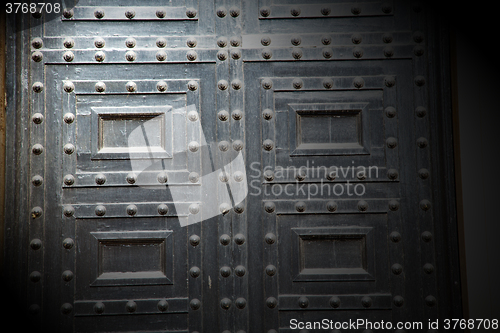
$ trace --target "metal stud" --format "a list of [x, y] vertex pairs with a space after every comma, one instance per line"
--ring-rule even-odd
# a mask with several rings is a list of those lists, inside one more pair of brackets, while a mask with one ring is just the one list
[[156, 14], [157, 18], [165, 18], [166, 14], [166, 10], [164, 9], [158, 9], [157, 11], [156, 9]]
[[231, 57], [236, 60], [240, 59], [242, 55], [240, 50], [231, 50], [230, 53], [231, 53]]
[[160, 184], [164, 184], [167, 183], [168, 179], [168, 176], [166, 172], [163, 171], [161, 172], [157, 175], [157, 180]]
[[398, 143], [397, 139], [393, 137], [390, 137], [386, 139], [386, 144], [388, 148], [392, 149], [396, 147]]
[[73, 175], [66, 175], [63, 180], [64, 184], [68, 186], [70, 186], [74, 184], [75, 179]]
[[271, 38], [267, 36], [263, 37], [261, 39], [261, 44], [264, 46], [269, 46], [271, 43]]
[[193, 141], [188, 144], [188, 149], [192, 152], [197, 152], [199, 148], [199, 143], [198, 143], [194, 141]]
[[222, 171], [222, 172], [218, 174], [220, 175], [218, 177], [220, 181], [226, 183], [224, 182], [228, 182], [229, 178], [228, 174], [226, 172]]
[[299, 297], [298, 302], [299, 307], [302, 308], [307, 308], [309, 305], [309, 301], [307, 297], [301, 296], [303, 297]]
[[99, 37], [94, 40], [94, 44], [96, 48], [103, 48], [105, 45], [105, 40], [102, 38]]
[[95, 176], [95, 183], [98, 185], [103, 185], [106, 181], [106, 176], [104, 174], [100, 173]]
[[159, 206], [158, 204], [157, 210], [160, 215], [165, 215], [167, 214], [169, 210], [167, 205], [165, 204], [160, 204]]
[[189, 61], [195, 61], [197, 58], [197, 54], [196, 52], [191, 50], [187, 52], [186, 56]]
[[189, 270], [189, 274], [194, 278], [196, 278], [200, 276], [201, 272], [200, 268], [199, 268], [195, 266], [193, 267]]
[[195, 8], [191, 7], [189, 8], [187, 8], [186, 12], [186, 16], [189, 18], [195, 18], [197, 14], [197, 10]]
[[330, 45], [332, 40], [330, 36], [322, 36], [321, 39], [322, 44], [325, 45]]
[[361, 299], [361, 303], [363, 307], [368, 308], [372, 306], [372, 299], [370, 297], [366, 296], [365, 296]]
[[227, 11], [225, 7], [220, 7], [216, 9], [216, 14], [219, 18], [223, 18], [227, 15]]
[[396, 81], [394, 76], [388, 76], [384, 78], [384, 84], [388, 87], [393, 87], [396, 83]]
[[420, 148], [424, 148], [428, 146], [428, 142], [426, 138], [421, 137], [417, 139], [417, 146]]
[[274, 309], [278, 304], [278, 300], [277, 299], [273, 297], [270, 297], [266, 299], [266, 304], [270, 309]]
[[190, 306], [192, 310], [197, 310], [201, 307], [201, 303], [198, 299], [194, 299], [190, 301]]
[[188, 82], [187, 87], [190, 91], [194, 91], [198, 89], [198, 83], [199, 82], [195, 81], [192, 80]]
[[360, 34], [354, 34], [351, 36], [351, 40], [353, 44], [360, 44], [362, 41], [362, 35]]
[[156, 86], [157, 90], [160, 92], [165, 92], [168, 88], [168, 84], [164, 81], [159, 81]]
[[268, 49], [264, 49], [266, 50], [263, 50], [261, 54], [264, 59], [271, 59], [272, 57], [272, 51]]
[[224, 61], [227, 59], [227, 55], [228, 56], [226, 51], [222, 51], [222, 50], [217, 52], [217, 57], [220, 61]]
[[334, 83], [332, 79], [324, 79], [322, 83], [324, 88], [327, 89], [329, 89], [333, 88]]
[[360, 58], [362, 57], [364, 53], [363, 49], [359, 47], [355, 47], [353, 50], [353, 56], [356, 58]]
[[396, 180], [398, 177], [398, 171], [395, 169], [389, 169], [387, 172], [387, 174], [388, 178], [392, 180]]
[[40, 38], [35, 38], [32, 40], [32, 44], [33, 48], [38, 49], [43, 47], [43, 40]]
[[97, 205], [95, 209], [95, 213], [97, 216], [101, 216], [101, 217], [105, 215], [106, 211], [106, 208], [102, 205]]
[[332, 201], [331, 201], [327, 203], [327, 210], [331, 212], [335, 212], [337, 210], [338, 206], [336, 202]]
[[41, 62], [43, 59], [43, 55], [40, 51], [36, 51], [32, 53], [32, 60], [36, 62]]
[[36, 250], [35, 251], [40, 249], [42, 245], [42, 243], [40, 239], [34, 239], [30, 242], [30, 246], [32, 250]]
[[398, 243], [401, 239], [401, 234], [399, 232], [395, 231], [393, 231], [389, 236], [390, 240], [395, 243]]
[[240, 14], [240, 9], [236, 7], [231, 7], [229, 10], [230, 15], [233, 17], [238, 17]]
[[74, 215], [75, 211], [74, 207], [70, 205], [65, 205], [63, 208], [63, 213], [66, 217], [70, 217]]
[[[247, 303], [245, 299], [243, 298], [237, 298], [235, 302], [235, 306], [239, 309], [244, 309]], [[238, 333], [241, 332], [240, 330]]]
[[72, 113], [66, 113], [63, 117], [64, 122], [68, 124], [69, 124], [73, 123], [75, 119], [75, 115]]
[[402, 272], [403, 271], [403, 267], [399, 264], [394, 264], [391, 266], [391, 270], [394, 275], [400, 275]]
[[34, 271], [30, 274], [29, 278], [31, 279], [29, 280], [35, 283], [40, 281], [41, 280], [41, 276], [40, 272], [36, 271]]
[[274, 203], [272, 202], [266, 202], [264, 205], [264, 207], [265, 211], [269, 213], [273, 213], [275, 211], [275, 207], [276, 208]]
[[219, 37], [217, 40], [217, 45], [222, 48], [226, 47], [228, 42], [227, 38], [223, 37]]
[[65, 249], [69, 250], [70, 249], [74, 246], [74, 243], [73, 239], [69, 238], [67, 238], [63, 240], [62, 245]]
[[226, 310], [230, 308], [232, 303], [230, 299], [228, 298], [223, 298], [220, 303], [221, 308]]
[[235, 140], [232, 145], [233, 149], [236, 151], [241, 151], [243, 148], [243, 142], [240, 140]]
[[413, 51], [416, 56], [422, 56], [425, 52], [425, 51], [424, 47], [423, 47], [419, 45], [418, 45], [414, 47]]
[[131, 62], [136, 60], [137, 56], [135, 52], [133, 51], [128, 51], [127, 53], [126, 51], [125, 57], [127, 61]]
[[296, 7], [292, 7], [294, 8], [291, 8], [290, 13], [292, 16], [296, 17], [300, 15], [301, 13], [301, 12], [300, 8]]
[[234, 241], [237, 245], [241, 245], [244, 244], [246, 239], [244, 235], [240, 233], [239, 233], [234, 236]]
[[125, 14], [125, 17], [129, 19], [133, 19], [134, 18], [136, 14], [135, 10], [131, 9], [127, 9], [129, 10], [126, 10], [124, 14]]
[[262, 87], [267, 90], [272, 88], [273, 84], [271, 80], [271, 79], [266, 78], [261, 81]]
[[225, 152], [229, 150], [229, 143], [226, 141], [221, 141], [220, 143], [219, 141], [218, 147], [220, 151]]
[[[399, 202], [400, 201], [394, 200], [390, 200], [388, 204], [390, 210], [392, 211], [396, 211], [398, 210], [400, 205]], [[397, 178], [397, 175], [396, 176]]]
[[322, 7], [320, 11], [322, 15], [327, 16], [331, 13], [331, 8], [327, 7]]
[[127, 312], [131, 313], [135, 312], [137, 308], [137, 304], [133, 301], [128, 301], [125, 306]]
[[396, 115], [396, 109], [393, 107], [387, 107], [385, 110], [385, 115], [389, 118], [394, 118]]
[[69, 155], [73, 154], [75, 150], [75, 146], [73, 144], [67, 143], [69, 144], [66, 144], [63, 148], [64, 153]]
[[341, 302], [339, 298], [335, 296], [334, 296], [330, 298], [329, 303], [332, 308], [339, 308], [341, 303]]
[[158, 310], [162, 312], [166, 312], [168, 309], [169, 304], [168, 303], [166, 300], [160, 300], [157, 305]]
[[361, 8], [357, 6], [353, 6], [351, 9], [351, 13], [354, 15], [359, 15], [361, 12]]
[[301, 44], [301, 40], [300, 36], [295, 36], [291, 38], [291, 44], [295, 46], [297, 46]]
[[242, 119], [243, 115], [241, 111], [242, 110], [234, 110], [231, 115], [234, 120], [238, 120], [237, 121]]
[[242, 85], [242, 84], [241, 80], [237, 79], [236, 79], [231, 82], [231, 85], [234, 90], [238, 90], [241, 89]]
[[266, 141], [265, 139], [262, 146], [264, 150], [269, 151], [273, 150], [274, 146], [274, 142], [271, 140], [267, 139]]
[[68, 270], [67, 270], [63, 272], [61, 276], [64, 281], [67, 282], [71, 281], [73, 279], [74, 275], [72, 271]]
[[32, 86], [33, 91], [36, 93], [41, 93], [43, 91], [44, 87], [42, 83], [40, 82], [35, 82]]
[[188, 119], [192, 122], [194, 122], [198, 120], [199, 119], [198, 114], [197, 112], [193, 110], [194, 111], [190, 111], [187, 115]]
[[265, 269], [266, 274], [269, 276], [274, 276], [276, 273], [277, 272], [277, 268], [276, 267], [272, 265], [268, 265]]
[[222, 277], [226, 278], [230, 276], [231, 274], [231, 268], [227, 266], [224, 266], [220, 268], [220, 273]]
[[105, 305], [101, 302], [97, 302], [94, 306], [93, 308], [94, 312], [98, 314], [102, 314], [103, 313], [105, 309]]
[[192, 48], [196, 47], [197, 43], [197, 40], [193, 37], [191, 37], [187, 39], [186, 43], [188, 47]]
[[131, 216], [133, 216], [137, 214], [137, 206], [132, 204], [126, 207], [126, 213]]
[[268, 181], [273, 181], [275, 177], [274, 173], [270, 170], [266, 170], [263, 174], [265, 180]]
[[220, 80], [217, 85], [219, 90], [222, 90], [223, 91], [227, 89], [229, 85], [228, 81], [226, 80]]
[[387, 43], [392, 43], [393, 41], [393, 36], [391, 34], [387, 33], [385, 33], [384, 35], [383, 33], [382, 40], [383, 42], [389, 44]]
[[333, 55], [333, 50], [329, 48], [325, 48], [324, 50], [323, 48], [322, 54], [325, 59], [330, 59]]
[[229, 235], [225, 234], [221, 235], [219, 240], [222, 245], [225, 246], [229, 245], [231, 241], [231, 239]]
[[384, 2], [386, 3], [383, 3], [381, 8], [383, 13], [388, 14], [390, 14], [392, 11], [392, 7], [390, 3]]
[[191, 172], [188, 176], [189, 181], [192, 183], [197, 183], [199, 180], [199, 174], [195, 172]]
[[97, 51], [99, 52], [96, 52], [94, 57], [96, 61], [101, 62], [103, 62], [105, 59], [105, 53], [101, 51]]
[[426, 263], [423, 267], [423, 269], [426, 274], [430, 274], [433, 273], [434, 269], [434, 266], [432, 264], [428, 263]]
[[393, 56], [394, 54], [394, 49], [392, 47], [388, 46], [389, 47], [385, 47], [383, 51], [384, 55], [385, 56], [389, 58]]
[[94, 16], [99, 19], [103, 18], [105, 15], [105, 13], [103, 9], [96, 9], [94, 12]]
[[136, 45], [136, 40], [134, 38], [130, 37], [125, 40], [125, 46], [128, 48], [134, 48]]
[[273, 111], [270, 109], [265, 109], [262, 114], [263, 118], [266, 120], [271, 120], [273, 117]]
[[292, 83], [293, 88], [297, 89], [301, 89], [303, 86], [303, 81], [301, 79], [297, 78], [293, 80]]
[[403, 297], [398, 295], [393, 298], [393, 302], [395, 306], [399, 307], [403, 306], [404, 302], [404, 298]]
[[426, 179], [429, 177], [429, 171], [427, 169], [423, 168], [418, 171], [418, 174], [420, 178], [425, 180]]
[[44, 118], [44, 116], [40, 113], [35, 113], [32, 117], [32, 119], [33, 123], [37, 124], [41, 124], [43, 122]]
[[429, 200], [423, 199], [425, 200], [421, 200], [419, 204], [420, 209], [424, 211], [428, 211], [431, 207], [431, 204]]
[[357, 207], [358, 205], [358, 210], [362, 212], [367, 211], [368, 209], [368, 203], [366, 201], [362, 200], [360, 202], [359, 200]]
[[32, 153], [36, 155], [39, 155], [43, 153], [44, 149], [42, 145], [40, 144], [37, 144], [33, 145], [32, 149]]
[[229, 119], [229, 113], [227, 111], [223, 110], [221, 110], [220, 112], [219, 110], [218, 116], [219, 120], [224, 121], [225, 121]]
[[194, 203], [190, 205], [188, 209], [190, 214], [195, 215], [199, 213], [199, 208], [200, 210], [199, 204], [195, 203]]
[[430, 295], [425, 298], [425, 302], [427, 306], [432, 307], [435, 305], [436, 305], [437, 301], [435, 297], [431, 295]]
[[266, 234], [264, 238], [266, 243], [270, 245], [275, 243], [277, 239], [275, 235], [273, 233], [269, 233], [267, 234]]
[[41, 217], [43, 213], [43, 211], [41, 207], [37, 206], [37, 207], [32, 208], [31, 213], [31, 217], [34, 219]]
[[103, 92], [106, 90], [106, 86], [104, 82], [97, 82], [94, 87], [96, 92], [102, 93]]
[[135, 82], [130, 81], [126, 83], [125, 87], [128, 92], [135, 92], [137, 90], [137, 86]]
[[426, 80], [425, 79], [423, 76], [417, 76], [414, 81], [416, 85], [420, 87], [425, 85]]
[[295, 208], [297, 212], [304, 212], [306, 210], [306, 206], [305, 202], [301, 201], [300, 201], [295, 204]]
[[63, 11], [63, 17], [67, 19], [69, 19], [73, 17], [74, 16], [74, 12], [73, 9], [69, 9], [65, 8]]
[[353, 86], [359, 89], [363, 87], [365, 84], [364, 79], [361, 77], [355, 77], [353, 81]]
[[268, 17], [270, 15], [271, 11], [270, 7], [266, 7], [268, 6], [260, 8], [260, 15], [263, 17]]
[[244, 203], [240, 203], [236, 204], [233, 208], [235, 212], [239, 214], [243, 213], [245, 208]]
[[428, 231], [424, 231], [421, 235], [422, 240], [425, 242], [430, 242], [432, 239], [432, 233], [431, 233]]
[[199, 236], [197, 235], [192, 235], [189, 237], [189, 241], [191, 245], [195, 247], [196, 246], [200, 244], [200, 240], [201, 240]]

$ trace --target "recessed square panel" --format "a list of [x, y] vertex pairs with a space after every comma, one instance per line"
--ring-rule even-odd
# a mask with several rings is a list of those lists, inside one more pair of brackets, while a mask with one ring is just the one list
[[296, 112], [296, 121], [297, 145], [296, 149], [338, 149], [347, 148], [362, 149], [362, 133], [361, 110], [339, 110], [311, 111], [300, 110]]

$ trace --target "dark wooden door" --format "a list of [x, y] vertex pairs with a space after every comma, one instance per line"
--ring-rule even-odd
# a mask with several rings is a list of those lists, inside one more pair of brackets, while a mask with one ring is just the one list
[[[302, 327], [298, 323], [365, 319], [374, 322], [421, 322], [426, 330], [429, 319], [461, 317], [453, 178], [446, 30], [432, 15], [432, 9], [412, 2], [281, 1], [104, 1], [80, 0], [74, 7], [63, 3], [59, 15], [8, 15], [8, 138], [7, 188], [6, 239], [7, 278], [22, 308], [36, 325], [63, 332], [289, 332]], [[371, 329], [363, 323], [353, 331]]]

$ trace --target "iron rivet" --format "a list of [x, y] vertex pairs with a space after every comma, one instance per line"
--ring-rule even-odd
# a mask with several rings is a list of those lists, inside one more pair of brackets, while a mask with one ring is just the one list
[[362, 212], [367, 211], [368, 207], [368, 203], [366, 201], [362, 200], [360, 202], [359, 200], [357, 207], [358, 205], [358, 210]]
[[103, 18], [105, 15], [105, 13], [103, 9], [98, 9], [94, 11], [94, 16], [99, 19]]
[[63, 90], [68, 93], [71, 93], [75, 88], [74, 84], [70, 81], [65, 81], [63, 85]]
[[392, 242], [397, 243], [401, 240], [401, 234], [399, 232], [395, 231], [393, 231], [389, 236]]
[[228, 151], [229, 147], [229, 143], [226, 141], [221, 141], [218, 145], [219, 150], [224, 152], [227, 151]]
[[413, 40], [417, 43], [422, 43], [424, 40], [424, 36], [422, 32], [418, 31], [416, 31], [413, 35]]
[[159, 48], [165, 48], [167, 44], [167, 42], [165, 38], [158, 38], [156, 41], [156, 46]]
[[168, 179], [168, 176], [166, 172], [163, 171], [161, 172], [157, 175], [157, 180], [160, 184], [164, 184], [167, 183]]
[[390, 3], [383, 3], [381, 8], [383, 13], [388, 14], [390, 14], [392, 11], [392, 7]]
[[[241, 151], [243, 148], [243, 142], [240, 140], [235, 140], [232, 145], [232, 146], [235, 151]], [[236, 173], [235, 174], [236, 176]]]
[[201, 240], [199, 236], [197, 235], [191, 235], [189, 239], [190, 244], [195, 247], [196, 246], [200, 244], [200, 240]]
[[277, 239], [275, 235], [273, 233], [269, 233], [265, 235], [265, 242], [270, 245], [275, 243]]
[[105, 59], [105, 53], [101, 51], [99, 51], [95, 53], [95, 60], [99, 62], [103, 62]]
[[231, 7], [229, 11], [230, 15], [233, 17], [238, 17], [240, 14], [240, 9], [236, 7]]
[[197, 310], [201, 307], [201, 303], [198, 299], [194, 299], [190, 301], [190, 306], [192, 310]]
[[432, 234], [428, 231], [424, 231], [421, 235], [422, 240], [425, 242], [430, 242], [432, 239]]
[[241, 51], [239, 50], [231, 50], [231, 57], [236, 60], [241, 58]]
[[300, 15], [301, 13], [301, 12], [300, 8], [296, 7], [292, 7], [294, 8], [291, 8], [290, 13], [292, 16], [296, 17]]
[[351, 36], [351, 40], [353, 44], [360, 44], [362, 41], [362, 35], [360, 34], [354, 34]]
[[129, 19], [133, 19], [135, 16], [136, 15], [135, 10], [131, 9], [129, 9], [125, 11], [125, 17], [127, 17]]
[[278, 303], [277, 299], [273, 297], [268, 297], [266, 301], [266, 305], [271, 309], [275, 308], [278, 304]]
[[33, 91], [36, 93], [40, 93], [42, 92], [44, 87], [42, 83], [40, 82], [35, 82], [32, 86]]
[[396, 275], [400, 275], [402, 272], [403, 271], [403, 267], [399, 264], [396, 264], [392, 265], [391, 269], [392, 273]]
[[387, 172], [387, 174], [388, 178], [392, 180], [396, 180], [398, 177], [398, 171], [395, 169], [389, 169]]
[[372, 306], [372, 299], [370, 297], [366, 296], [361, 299], [361, 303], [363, 307], [368, 308]]
[[105, 45], [105, 40], [103, 38], [99, 37], [94, 40], [94, 44], [96, 48], [103, 48]]
[[231, 271], [230, 267], [226, 266], [222, 266], [224, 267], [221, 267], [220, 272], [221, 276], [226, 278], [230, 276], [231, 275]]
[[292, 36], [291, 43], [292, 45], [297, 46], [301, 44], [301, 40], [300, 36], [294, 36], [293, 38]]
[[106, 207], [105, 207], [101, 205], [100, 205], [95, 208], [95, 214], [98, 216], [104, 216], [106, 213]]
[[35, 271], [31, 273], [29, 278], [30, 278], [31, 281], [35, 283], [40, 281], [41, 277], [41, 276], [40, 272], [36, 271]]
[[217, 52], [217, 58], [221, 61], [225, 61], [227, 58], [227, 52], [222, 50]]
[[95, 176], [95, 183], [99, 185], [103, 185], [106, 181], [106, 176], [104, 174], [100, 173]]
[[73, 154], [75, 150], [75, 148], [73, 144], [69, 143], [67, 144], [63, 147], [64, 154], [65, 153], [69, 155]]
[[335, 180], [337, 176], [337, 169], [334, 167], [330, 167], [329, 170], [328, 174], [326, 176], [327, 179], [331, 181]]
[[393, 36], [391, 34], [385, 33], [387, 34], [383, 34], [382, 39], [383, 42], [389, 44], [387, 43], [392, 43], [393, 41]]
[[126, 52], [125, 56], [126, 60], [130, 62], [135, 61], [137, 57], [135, 52], [133, 51], [129, 51], [127, 52]]
[[187, 87], [190, 91], [194, 91], [198, 89], [198, 82], [196, 81], [189, 81], [187, 85]]
[[189, 61], [195, 61], [197, 58], [197, 54], [196, 52], [191, 50], [187, 52], [186, 56]]
[[166, 312], [168, 309], [169, 304], [168, 303], [166, 300], [160, 300], [157, 305], [158, 310], [162, 312]]
[[71, 113], [66, 113], [63, 117], [64, 122], [68, 124], [69, 124], [73, 123], [75, 119], [75, 115]]
[[41, 240], [39, 239], [33, 239], [30, 243], [30, 245], [31, 249], [36, 251], [37, 250], [41, 248], [42, 244]]
[[156, 9], [156, 14], [157, 18], [165, 18], [166, 14], [166, 10], [162, 9], [158, 9], [157, 11]]
[[417, 144], [419, 148], [423, 148], [427, 147], [428, 143], [427, 139], [422, 137], [421, 137], [417, 139]]
[[199, 277], [201, 273], [201, 272], [200, 268], [199, 268], [195, 266], [191, 268], [189, 272], [192, 277], [195, 278]]
[[394, 54], [394, 49], [392, 47], [388, 46], [389, 47], [385, 47], [383, 51], [385, 56], [389, 58], [393, 56]]
[[331, 13], [331, 8], [327, 7], [323, 7], [322, 9], [321, 7], [321, 11], [320, 9], [322, 15], [327, 16]]
[[271, 43], [271, 38], [267, 36], [263, 37], [261, 39], [261, 44], [264, 46], [269, 46]]
[[386, 117], [390, 118], [394, 118], [396, 115], [396, 109], [393, 107], [388, 107], [385, 109], [385, 113]]
[[105, 306], [102, 302], [97, 302], [94, 306], [93, 308], [94, 312], [98, 314], [102, 314], [104, 312]]
[[35, 315], [39, 313], [40, 313], [40, 306], [36, 304], [34, 304], [30, 306], [28, 310], [31, 315]]
[[388, 139], [387, 137], [386, 143], [387, 147], [391, 149], [394, 149], [397, 145], [398, 144], [397, 139], [393, 137], [389, 137]]
[[298, 302], [299, 307], [302, 308], [307, 308], [309, 305], [309, 301], [307, 297], [301, 296], [303, 297], [299, 297]]
[[40, 51], [36, 51], [32, 53], [32, 57], [33, 61], [38, 62], [42, 61], [43, 59], [43, 55]]
[[194, 111], [190, 111], [187, 116], [190, 121], [193, 122], [198, 120], [199, 119], [198, 114], [197, 112], [193, 110]]
[[39, 49], [39, 48], [43, 47], [43, 40], [40, 38], [34, 38], [32, 41], [32, 45], [35, 49]]
[[271, 120], [273, 117], [273, 111], [270, 109], [265, 109], [262, 114], [263, 118], [266, 120]]
[[188, 144], [188, 149], [192, 152], [197, 152], [199, 148], [199, 144], [197, 142], [193, 141]]
[[169, 210], [167, 205], [165, 204], [160, 204], [159, 206], [158, 204], [157, 210], [160, 215], [165, 215], [167, 214]]
[[295, 204], [295, 208], [297, 212], [304, 212], [306, 210], [306, 206], [305, 202], [301, 201], [300, 201]]
[[246, 239], [244, 235], [240, 233], [234, 236], [234, 241], [237, 245], [241, 245], [244, 244]]
[[131, 313], [135, 312], [137, 308], [137, 304], [133, 301], [129, 301], [127, 302], [125, 307], [127, 312]]
[[193, 37], [187, 39], [186, 43], [188, 47], [192, 48], [196, 47], [197, 43], [197, 40]]
[[437, 301], [435, 297], [430, 295], [425, 298], [425, 302], [427, 306], [432, 307], [436, 304]]
[[303, 81], [301, 79], [297, 78], [293, 80], [292, 83], [293, 88], [297, 89], [301, 89], [303, 86]]
[[217, 39], [217, 45], [222, 48], [226, 47], [228, 42], [226, 37], [221, 37]]
[[95, 91], [101, 93], [105, 91], [106, 90], [106, 86], [104, 82], [97, 82], [95, 85]]
[[69, 19], [73, 17], [74, 16], [74, 12], [73, 9], [69, 9], [65, 8], [63, 11], [63, 17], [67, 19]]
[[325, 48], [324, 50], [323, 48], [322, 54], [324, 58], [329, 59], [333, 56], [333, 50], [329, 48]]
[[331, 89], [333, 87], [334, 83], [332, 79], [324, 79], [322, 83], [324, 88], [327, 89]]
[[224, 171], [222, 171], [219, 175], [218, 177], [221, 182], [226, 182], [230, 179], [229, 178], [228, 174]]
[[431, 204], [429, 200], [428, 200], [425, 199], [420, 201], [419, 206], [423, 211], [427, 211], [431, 208]]
[[261, 54], [264, 59], [271, 59], [272, 57], [272, 51], [268, 49], [264, 49], [266, 50], [263, 50]]
[[68, 282], [72, 280], [74, 275], [70, 270], [67, 270], [63, 272], [61, 277], [64, 281]]
[[273, 276], [275, 275], [277, 270], [275, 266], [271, 265], [268, 265], [265, 270], [266, 274], [269, 276]]
[[137, 214], [137, 206], [132, 204], [126, 207], [126, 211], [128, 215], [133, 216]]
[[397, 211], [399, 209], [400, 205], [399, 201], [395, 200], [390, 200], [388, 204], [390, 210], [393, 211]]
[[234, 208], [233, 208], [236, 213], [240, 214], [244, 212], [245, 207], [243, 203], [239, 203], [235, 205]]
[[388, 76], [384, 78], [384, 84], [388, 87], [393, 87], [396, 83], [396, 81], [394, 76]]
[[66, 175], [63, 180], [64, 184], [69, 186], [73, 185], [75, 180], [73, 175]]
[[299, 169], [297, 173], [296, 171], [295, 178], [297, 181], [301, 181], [305, 180], [306, 176], [307, 176], [306, 172], [302, 169]]
[[221, 18], [223, 18], [227, 15], [227, 11], [225, 7], [218, 7], [216, 11], [216, 15]]
[[128, 92], [135, 92], [137, 90], [137, 86], [135, 82], [130, 81], [126, 83], [125, 87]]
[[420, 106], [418, 107], [417, 107], [415, 111], [417, 116], [417, 117], [421, 118], [425, 117], [427, 112], [425, 107]]
[[34, 146], [33, 144], [32, 150], [33, 154], [38, 155], [42, 154], [44, 150], [43, 146], [40, 144], [35, 144]]
[[423, 47], [419, 45], [418, 45], [414, 47], [413, 51], [416, 56], [422, 56], [425, 52], [425, 51], [424, 47]]
[[273, 213], [275, 211], [275, 207], [276, 208], [274, 203], [272, 202], [266, 202], [264, 205], [264, 207], [265, 211], [269, 213]]
[[274, 147], [274, 144], [272, 140], [266, 139], [268, 140], [264, 140], [263, 145], [263, 149], [267, 151], [271, 151]]
[[423, 168], [418, 171], [418, 173], [420, 178], [423, 179], [427, 179], [429, 176], [429, 171], [427, 169]]
[[241, 89], [242, 85], [242, 84], [241, 80], [237, 79], [236, 79], [231, 82], [231, 85], [234, 90], [238, 90]]
[[194, 203], [190, 205], [188, 209], [190, 214], [194, 215], [198, 214], [200, 208], [199, 205], [200, 204]]
[[355, 87], [359, 89], [363, 87], [365, 83], [363, 78], [361, 77], [355, 77], [353, 81], [354, 88]]
[[218, 113], [218, 117], [221, 121], [225, 121], [229, 119], [229, 113], [227, 112], [228, 111], [222, 110]]
[[425, 78], [422, 76], [417, 76], [414, 81], [416, 85], [420, 87], [425, 85]]
[[125, 40], [125, 44], [127, 48], [134, 48], [136, 45], [136, 40], [134, 38], [130, 37]]
[[192, 183], [197, 183], [199, 181], [199, 177], [198, 173], [194, 172], [191, 172], [188, 176], [189, 181]]
[[270, 170], [266, 170], [263, 174], [265, 180], [268, 181], [273, 181], [275, 177], [273, 172]]
[[273, 84], [271, 80], [267, 78], [265, 79], [263, 79], [261, 83], [263, 88], [267, 90], [272, 88]]
[[321, 41], [323, 45], [329, 45], [331, 44], [331, 40], [332, 40], [330, 36], [323, 36], [322, 38], [321, 36]]
[[226, 298], [225, 298], [221, 300], [220, 304], [221, 308], [226, 310], [230, 308], [232, 303], [230, 299]]
[[64, 248], [69, 250], [70, 249], [74, 246], [74, 242], [73, 239], [69, 238], [67, 238], [63, 240], [62, 244]]
[[331, 201], [327, 203], [327, 210], [331, 212], [335, 212], [337, 210], [338, 206], [336, 202], [332, 201]]
[[229, 84], [228, 81], [224, 80], [220, 80], [217, 85], [219, 90], [222, 90], [223, 91], [227, 89]]
[[355, 6], [351, 8], [351, 13], [354, 15], [359, 15], [361, 12], [361, 8], [356, 6]]
[[432, 264], [428, 263], [426, 263], [423, 267], [423, 269], [426, 274], [430, 274], [433, 273], [434, 269], [434, 266]]
[[156, 86], [157, 90], [161, 92], [165, 92], [168, 88], [168, 86], [166, 82], [164, 81], [159, 81]]
[[219, 240], [222, 245], [225, 246], [229, 245], [231, 240], [230, 236], [226, 234], [222, 234], [224, 235], [221, 235]]
[[191, 7], [186, 10], [186, 16], [189, 18], [195, 18], [197, 14], [197, 10], [195, 8]]
[[74, 215], [75, 211], [74, 207], [70, 205], [65, 205], [63, 208], [63, 213], [66, 217], [70, 217]]
[[339, 298], [335, 296], [334, 295], [331, 299], [330, 297], [329, 303], [332, 308], [339, 308], [341, 303], [341, 302]]
[[270, 7], [262, 7], [260, 10], [260, 15], [263, 17], [268, 17], [270, 15], [271, 11]]
[[32, 117], [32, 119], [33, 123], [37, 124], [41, 124], [43, 122], [44, 118], [44, 116], [40, 113], [35, 113]]
[[[235, 302], [236, 307], [239, 309], [244, 309], [247, 303], [245, 299], [243, 298], [237, 298]], [[242, 332], [243, 333], [245, 332], [243, 331], [238, 331], [238, 333]]]
[[404, 298], [403, 297], [398, 295], [393, 298], [393, 302], [395, 306], [399, 307], [403, 306], [404, 302]]

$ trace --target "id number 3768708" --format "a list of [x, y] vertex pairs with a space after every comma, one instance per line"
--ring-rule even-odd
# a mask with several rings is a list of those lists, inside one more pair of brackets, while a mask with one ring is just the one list
[[61, 13], [61, 4], [57, 2], [53, 4], [48, 2], [47, 3], [41, 2], [39, 3], [6, 3], [6, 7], [5, 9], [7, 14], [15, 13], [13, 14], [22, 13], [26, 14], [29, 13], [40, 13], [44, 12], [49, 14], [52, 13]]

